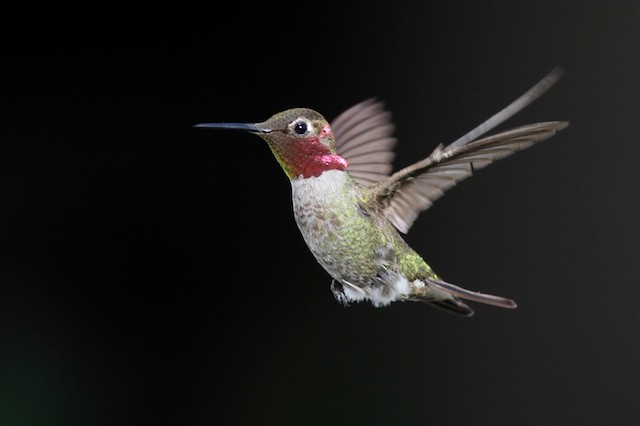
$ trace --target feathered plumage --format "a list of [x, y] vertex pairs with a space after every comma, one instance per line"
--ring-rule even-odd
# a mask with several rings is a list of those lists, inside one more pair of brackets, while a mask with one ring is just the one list
[[463, 300], [468, 300], [506, 308], [517, 307], [511, 299], [467, 290], [445, 281], [405, 242], [400, 233], [407, 233], [420, 213], [428, 208], [449, 189], [479, 169], [548, 138], [567, 126], [567, 122], [553, 121], [530, 124], [485, 137], [480, 137], [526, 106], [543, 93], [559, 79], [560, 71], [555, 70], [515, 101], [482, 124], [447, 146], [440, 145], [425, 159], [392, 173], [396, 141], [391, 114], [379, 100], [368, 99], [348, 109], [330, 123], [318, 112], [307, 108], [295, 108], [276, 114], [266, 121], [254, 124], [232, 123], [211, 123], [198, 126], [246, 130], [261, 136], [266, 142], [291, 182], [294, 217], [305, 241], [316, 259], [333, 278], [331, 289], [337, 300], [345, 304], [366, 300], [381, 307], [395, 301], [422, 301], [458, 314], [469, 316], [474, 312]]

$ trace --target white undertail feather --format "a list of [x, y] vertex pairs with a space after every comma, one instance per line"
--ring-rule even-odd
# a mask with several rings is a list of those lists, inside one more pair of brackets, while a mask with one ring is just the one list
[[417, 280], [410, 284], [406, 277], [394, 273], [395, 279], [386, 281], [384, 284], [370, 286], [363, 288], [354, 285], [348, 282], [342, 281], [343, 285], [343, 293], [337, 297], [340, 302], [346, 305], [355, 302], [369, 301], [376, 307], [386, 306], [395, 301], [405, 301], [412, 297], [412, 286], [420, 287], [424, 287], [424, 282]]

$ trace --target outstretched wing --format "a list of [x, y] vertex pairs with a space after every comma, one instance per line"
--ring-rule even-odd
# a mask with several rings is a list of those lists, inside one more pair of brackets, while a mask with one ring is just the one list
[[554, 121], [532, 124], [516, 128], [471, 142], [461, 146], [450, 145], [444, 149], [441, 145], [427, 158], [395, 173], [374, 188], [375, 199], [380, 203], [386, 216], [400, 232], [407, 233], [419, 213], [427, 209], [450, 188], [462, 180], [472, 175], [474, 171], [483, 168], [496, 161], [548, 138], [567, 126], [567, 122]]
[[392, 169], [392, 162], [395, 156], [393, 150], [397, 141], [392, 135], [395, 127], [391, 120], [391, 113], [384, 109], [384, 104], [372, 98], [357, 104], [345, 111], [329, 124], [336, 139], [337, 154], [346, 159], [348, 163], [347, 171], [358, 182], [364, 185], [370, 185], [378, 182], [388, 177]]

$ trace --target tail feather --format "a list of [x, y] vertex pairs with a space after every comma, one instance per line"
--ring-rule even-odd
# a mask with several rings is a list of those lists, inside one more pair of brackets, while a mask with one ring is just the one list
[[458, 298], [453, 296], [451, 299], [435, 301], [429, 301], [428, 303], [436, 307], [447, 311], [454, 314], [463, 316], [470, 317], [474, 315], [474, 310], [467, 305]]
[[509, 309], [513, 309], [517, 307], [517, 305], [513, 300], [498, 296], [476, 292], [471, 291], [441, 280], [428, 280], [428, 283], [433, 287], [443, 291], [455, 297], [454, 300], [458, 297], [464, 299]]

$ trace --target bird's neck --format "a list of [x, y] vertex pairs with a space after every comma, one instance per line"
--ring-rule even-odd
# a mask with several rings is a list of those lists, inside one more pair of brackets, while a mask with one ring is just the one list
[[348, 163], [344, 158], [333, 152], [317, 138], [304, 141], [304, 143], [270, 143], [269, 145], [274, 155], [289, 178], [292, 179], [318, 177], [326, 171], [333, 170], [346, 170]]
[[342, 157], [336, 154], [325, 154], [321, 155], [316, 155], [307, 159], [307, 162], [301, 167], [297, 176], [303, 178], [318, 177], [325, 172], [331, 170], [337, 170], [344, 171], [347, 167], [347, 161]]

